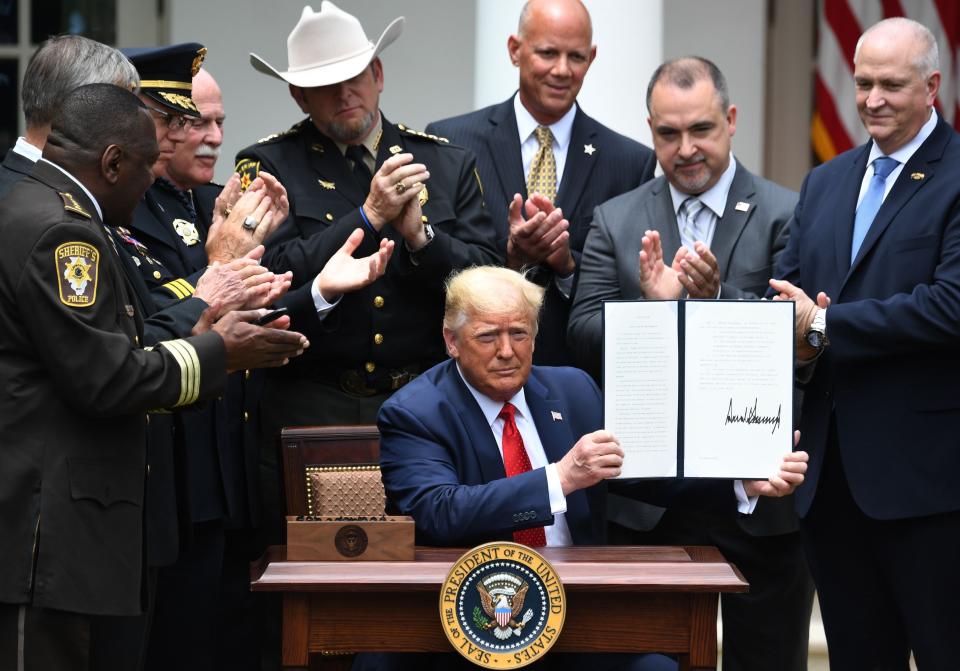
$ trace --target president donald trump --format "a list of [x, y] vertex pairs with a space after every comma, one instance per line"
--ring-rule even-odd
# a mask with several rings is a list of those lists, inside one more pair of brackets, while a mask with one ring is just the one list
[[[418, 544], [467, 547], [492, 540], [512, 540], [532, 547], [603, 544], [605, 480], [619, 475], [625, 456], [615, 435], [602, 429], [602, 396], [588, 374], [576, 368], [531, 366], [543, 289], [510, 269], [478, 266], [459, 273], [447, 281], [443, 334], [450, 359], [432, 368], [392, 396], [381, 408], [378, 421], [381, 437], [381, 470], [390, 508], [414, 517]], [[641, 493], [674, 500], [688, 498], [706, 505], [744, 510], [748, 500], [738, 501], [729, 482], [696, 483], [643, 481]], [[788, 453], [778, 473], [767, 481], [744, 481], [742, 497], [787, 495], [804, 480], [806, 453]], [[650, 655], [645, 660], [629, 659], [626, 668], [674, 668], [672, 660]]]
[[[601, 392], [586, 373], [576, 368], [532, 366], [532, 355], [544, 290], [515, 271], [496, 267], [476, 267], [457, 273], [447, 283], [443, 336], [451, 359], [430, 369], [387, 401], [377, 418], [381, 436], [381, 468], [389, 502], [399, 510], [414, 517], [419, 544], [466, 546], [499, 539], [512, 540], [531, 546], [603, 543], [603, 483], [620, 473], [624, 455], [615, 435], [603, 429]], [[768, 481], [744, 481], [745, 496], [789, 494], [804, 478], [806, 453], [796, 452], [786, 456], [780, 472]], [[728, 482], [694, 486], [708, 505], [715, 494], [733, 513], [737, 501]]]

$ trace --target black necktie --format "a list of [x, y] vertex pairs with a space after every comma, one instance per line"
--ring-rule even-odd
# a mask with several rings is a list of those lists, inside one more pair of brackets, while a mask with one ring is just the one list
[[346, 150], [345, 154], [348, 159], [352, 161], [353, 165], [352, 171], [359, 184], [363, 189], [365, 193], [369, 193], [372, 179], [372, 175], [364, 160], [367, 154], [365, 147], [362, 145], [349, 145]]

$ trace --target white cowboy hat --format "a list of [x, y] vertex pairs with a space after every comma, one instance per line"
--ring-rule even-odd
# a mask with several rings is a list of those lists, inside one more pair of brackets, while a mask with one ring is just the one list
[[343, 82], [361, 73], [379, 53], [396, 39], [402, 31], [405, 17], [399, 17], [390, 23], [375, 45], [369, 40], [357, 18], [341, 10], [328, 0], [324, 0], [318, 13], [309, 6], [304, 7], [301, 17], [288, 37], [288, 71], [279, 71], [254, 53], [250, 53], [250, 63], [259, 71], [286, 81], [298, 87], [318, 87]]

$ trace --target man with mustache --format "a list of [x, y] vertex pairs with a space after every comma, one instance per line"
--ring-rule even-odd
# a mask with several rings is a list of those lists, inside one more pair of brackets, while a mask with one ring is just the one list
[[[665, 62], [654, 72], [647, 90], [648, 121], [663, 176], [598, 207], [584, 249], [579, 285], [571, 311], [569, 339], [581, 365], [598, 374], [602, 347], [602, 301], [615, 299], [756, 298], [764, 293], [775, 261], [786, 245], [787, 225], [798, 196], [749, 172], [731, 154], [731, 140], [736, 128], [737, 108], [730, 103], [726, 80], [716, 65], [704, 58], [693, 57]], [[723, 669], [766, 671], [772, 669], [801, 671], [806, 668], [809, 617], [812, 605], [812, 584], [805, 565], [792, 498], [760, 501], [754, 514], [739, 520], [713, 513], [669, 509], [657, 520], [659, 511], [613, 496], [610, 501], [611, 540], [636, 544], [658, 543], [715, 545], [740, 568], [752, 585], [749, 595], [724, 595], [721, 600], [724, 628]], [[636, 533], [649, 529], [651, 520], [657, 523], [652, 535]]]
[[[260, 396], [260, 378], [255, 371], [243, 371], [229, 377], [226, 395], [202, 407], [183, 413], [184, 466], [176, 481], [181, 500], [180, 523], [186, 535], [175, 562], [160, 568], [146, 668], [213, 668], [218, 664], [240, 668], [257, 657], [252, 598], [248, 586], [248, 561], [259, 554], [254, 537], [260, 515], [260, 490], [258, 476], [257, 407]], [[154, 167], [155, 180], [135, 212], [130, 231], [158, 264], [140, 263], [141, 275], [159, 297], [186, 299], [193, 288], [193, 278], [206, 273], [209, 263], [244, 264], [249, 272], [260, 271], [258, 242], [285, 216], [285, 194], [277, 182], [264, 173], [256, 186], [240, 199], [239, 177], [232, 178], [221, 197], [221, 186], [211, 183], [219, 150], [225, 116], [220, 89], [212, 76], [200, 67], [205, 50], [195, 43], [130, 52], [141, 78], [143, 94], [153, 106], [160, 100], [180, 106], [183, 117], [189, 117], [168, 153]], [[352, 281], [349, 270], [332, 262], [316, 283], [333, 303], [339, 289], [326, 279], [335, 270], [337, 285]], [[154, 113], [158, 136], [171, 129], [167, 120]], [[235, 220], [251, 217], [258, 223], [254, 229]], [[348, 244], [343, 249], [348, 256], [357, 246]], [[349, 259], [356, 266], [363, 266], [365, 259]]]

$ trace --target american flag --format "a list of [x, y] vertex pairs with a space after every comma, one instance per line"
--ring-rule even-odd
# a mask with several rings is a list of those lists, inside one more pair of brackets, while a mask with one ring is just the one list
[[855, 104], [855, 87], [853, 77], [853, 59], [856, 43], [863, 31], [882, 19], [898, 16], [904, 16], [917, 21], [929, 28], [939, 44], [941, 84], [936, 105], [938, 113], [960, 131], [960, 2], [956, 0], [820, 0], [818, 62], [815, 84], [816, 107], [811, 128], [812, 145], [819, 161], [826, 161], [840, 153], [867, 141], [867, 134], [860, 121]]

